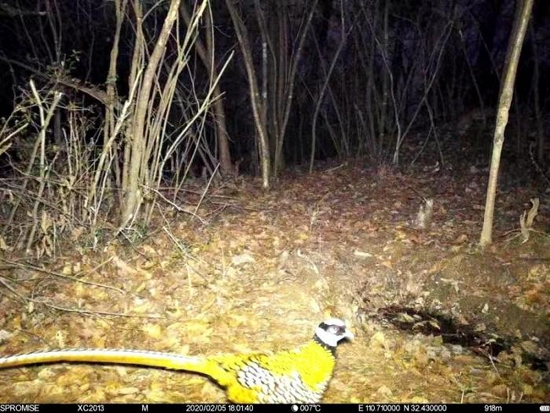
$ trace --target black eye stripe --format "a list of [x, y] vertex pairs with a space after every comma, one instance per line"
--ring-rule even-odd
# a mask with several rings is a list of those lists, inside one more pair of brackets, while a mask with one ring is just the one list
[[331, 324], [327, 324], [323, 322], [323, 323], [320, 324], [320, 327], [324, 330], [332, 334], [337, 335], [344, 335], [346, 330], [344, 326], [343, 326]]

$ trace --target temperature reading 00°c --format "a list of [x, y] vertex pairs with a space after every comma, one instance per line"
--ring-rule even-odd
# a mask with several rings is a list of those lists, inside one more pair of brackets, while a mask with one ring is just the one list
[[292, 405], [292, 409], [291, 407], [292, 412], [320, 412], [321, 410], [321, 406], [316, 404], [308, 404], [306, 405]]

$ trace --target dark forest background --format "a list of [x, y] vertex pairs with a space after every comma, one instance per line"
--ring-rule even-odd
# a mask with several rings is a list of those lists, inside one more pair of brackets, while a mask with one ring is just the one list
[[[159, 204], [176, 203], [185, 183], [201, 180], [207, 186], [244, 175], [261, 176], [266, 189], [289, 168], [302, 167], [311, 171], [324, 160], [359, 160], [369, 165], [402, 168], [415, 164], [452, 168], [489, 166], [492, 134], [506, 54], [516, 11], [515, 0], [358, 1], [354, 0], [141, 1], [135, 0], [0, 0], [0, 169], [5, 238], [31, 249], [56, 222], [59, 231], [77, 226], [94, 228], [99, 222], [110, 221], [120, 230], [148, 221]], [[536, 0], [521, 56], [505, 143], [503, 169], [511, 168], [528, 181], [535, 175], [546, 184], [548, 117], [550, 106], [550, 3]], [[21, 217], [30, 215], [34, 219], [21, 230]], [[173, 188], [168, 194], [160, 189]]]

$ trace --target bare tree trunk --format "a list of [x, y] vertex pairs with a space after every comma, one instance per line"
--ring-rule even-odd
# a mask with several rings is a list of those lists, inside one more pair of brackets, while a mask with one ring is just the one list
[[533, 4], [533, 0], [521, 0], [518, 4], [513, 28], [509, 42], [505, 63], [505, 67], [506, 73], [502, 84], [496, 121], [490, 172], [486, 201], [483, 226], [480, 239], [480, 244], [483, 248], [492, 242], [492, 227], [494, 216], [494, 208], [500, 160], [504, 139], [504, 133], [508, 120], [509, 111], [513, 96], [513, 89], [519, 60], [525, 35], [531, 14]]
[[[269, 77], [268, 68], [269, 70], [268, 47], [274, 55], [273, 46], [270, 42], [270, 39], [264, 17], [261, 11], [261, 6], [257, 0], [254, 0], [254, 6], [258, 22], [262, 48], [261, 59], [261, 89], [260, 94], [261, 104], [258, 105], [260, 111], [259, 118], [262, 125], [265, 125], [266, 131], [266, 139], [270, 149], [270, 157], [271, 155], [271, 143], [273, 131], [277, 131], [271, 124], [268, 128], [268, 118], [267, 114], [268, 102], [268, 75]], [[271, 60], [274, 61], [276, 57], [272, 56]]]
[[[218, 84], [214, 88], [215, 98], [213, 105], [213, 115], [215, 120], [214, 124], [217, 132], [217, 141], [219, 153], [219, 161], [222, 174], [229, 175], [235, 173], [232, 163], [229, 147], [229, 138], [227, 130], [225, 111], [223, 101], [221, 98], [222, 92]], [[196, 50], [203, 64], [209, 72], [211, 81], [213, 81], [218, 78], [218, 73], [216, 67], [215, 54], [213, 42], [212, 16], [211, 9], [205, 15], [205, 25], [206, 45], [197, 37], [195, 44]], [[181, 4], [182, 14], [186, 24], [189, 28], [191, 20], [190, 14], [185, 2]]]
[[238, 13], [232, 3], [233, 0], [226, 0], [225, 2], [230, 13], [237, 36], [245, 64], [248, 78], [251, 102], [256, 129], [258, 136], [258, 143], [260, 155], [260, 162], [262, 174], [262, 185], [264, 189], [270, 188], [270, 152], [266, 124], [262, 121], [261, 114], [264, 109], [258, 87], [256, 74], [250, 45], [245, 27]]
[[165, 51], [166, 44], [178, 15], [180, 0], [172, 0], [156, 45], [152, 53], [144, 73], [143, 79], [136, 103], [135, 113], [133, 119], [133, 127], [131, 137], [131, 151], [129, 160], [130, 164], [128, 169], [127, 186], [123, 188], [125, 205], [121, 219], [121, 228], [125, 226], [131, 221], [135, 219], [140, 207], [142, 199], [142, 194], [140, 190], [140, 185], [145, 172], [147, 160], [145, 156], [145, 138], [144, 134], [147, 110], [156, 72]]
[[[299, 38], [297, 47], [288, 65], [281, 69], [288, 73], [286, 80], [285, 78], [286, 83], [284, 88], [285, 92], [285, 96], [279, 96], [281, 108], [281, 119], [280, 126], [277, 130], [276, 152], [275, 156], [277, 160], [282, 158], [282, 154], [284, 139], [290, 115], [290, 110], [293, 102], [295, 82], [295, 79], [298, 68], [298, 63], [300, 62], [305, 44], [306, 36], [311, 26], [312, 19], [317, 8], [318, 1], [314, 0], [311, 5], [304, 25], [302, 26], [301, 31], [298, 35]], [[280, 165], [278, 160], [274, 168], [278, 168]], [[275, 169], [276, 173], [279, 171]]]
[[[391, 109], [389, 105], [390, 99], [390, 80], [388, 71], [382, 71], [382, 86], [381, 97], [382, 99], [378, 113], [378, 134], [377, 139], [373, 137], [377, 142], [373, 149], [375, 150], [374, 156], [378, 161], [382, 161], [383, 150], [386, 140], [386, 134], [388, 131], [388, 125], [390, 121], [392, 107]], [[390, 7], [391, 1], [387, 0], [384, 5], [383, 14], [383, 40], [382, 49], [386, 55], [390, 55], [389, 21]]]
[[[118, 73], [117, 65], [119, 53], [119, 45], [121, 32], [126, 13], [128, 0], [116, 0], [114, 4], [116, 19], [115, 31], [110, 56], [109, 68], [106, 81], [106, 91], [108, 99], [105, 109], [104, 145], [106, 145], [113, 140], [110, 139], [116, 127], [115, 110], [115, 105], [117, 101], [118, 95], [116, 88], [116, 80]], [[117, 161], [113, 166], [117, 187], [121, 187], [122, 183], [120, 167]], [[114, 157], [118, 159], [116, 146], [113, 145]], [[119, 193], [119, 197], [117, 201], [122, 205], [122, 194]], [[98, 172], [102, 169], [103, 165], [99, 165]]]
[[344, 21], [345, 16], [342, 14], [340, 42], [335, 52], [328, 70], [324, 73], [325, 77], [324, 81], [319, 92], [313, 113], [312, 128], [310, 163], [309, 168], [309, 173], [313, 172], [316, 148], [316, 140], [317, 132], [316, 132], [318, 116], [324, 99], [325, 94], [330, 88], [330, 80], [339, 58], [347, 39], [347, 35], [351, 32], [351, 28], [346, 34], [345, 29], [345, 25], [346, 21]]
[[544, 164], [545, 145], [545, 138], [543, 122], [543, 116], [541, 108], [540, 95], [539, 89], [540, 83], [540, 60], [538, 51], [537, 40], [533, 26], [531, 26], [530, 31], [533, 59], [533, 78], [532, 82], [533, 98], [533, 106], [537, 136], [536, 134], [537, 155], [536, 159], [540, 166]]

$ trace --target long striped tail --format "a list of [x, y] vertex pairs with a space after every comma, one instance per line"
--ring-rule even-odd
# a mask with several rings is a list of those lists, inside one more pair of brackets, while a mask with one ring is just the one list
[[144, 366], [174, 370], [185, 370], [202, 374], [211, 375], [211, 363], [205, 357], [187, 356], [176, 354], [150, 351], [130, 350], [102, 349], [68, 349], [43, 352], [37, 352], [0, 358], [0, 369], [17, 367], [40, 364], [46, 364], [67, 362], [76, 363], [91, 363], [120, 364], [140, 366]]

